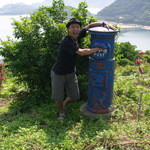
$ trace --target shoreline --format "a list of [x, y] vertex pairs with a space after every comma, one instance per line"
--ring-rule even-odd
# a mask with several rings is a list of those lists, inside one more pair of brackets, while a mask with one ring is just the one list
[[117, 25], [123, 29], [124, 30], [143, 30], [141, 29], [146, 30], [150, 30], [150, 26], [147, 26], [135, 24], [127, 24], [114, 22], [105, 21], [108, 23], [113, 25]]

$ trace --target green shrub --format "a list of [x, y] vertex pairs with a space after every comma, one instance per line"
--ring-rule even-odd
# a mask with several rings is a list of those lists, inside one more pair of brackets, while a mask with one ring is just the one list
[[[23, 82], [27, 89], [28, 89], [29, 94], [30, 92], [36, 101], [42, 101], [47, 98], [50, 93], [51, 84], [50, 71], [55, 61], [58, 51], [59, 47], [59, 43], [63, 36], [67, 34], [66, 29], [66, 23], [67, 14], [64, 10], [64, 4], [62, 0], [53, 0], [53, 4], [52, 7], [42, 7], [37, 11], [32, 14], [28, 17], [24, 17], [19, 21], [14, 20], [13, 24], [14, 28], [14, 35], [17, 40], [13, 40], [9, 39], [6, 41], [1, 41], [2, 46], [0, 53], [4, 57], [5, 65], [7, 65], [12, 74], [19, 83]], [[77, 17], [80, 21], [84, 21], [83, 25], [87, 24], [91, 22], [96, 21], [96, 19], [89, 15], [88, 16], [87, 5], [84, 1], [79, 4], [79, 8], [72, 10], [72, 17]], [[77, 73], [81, 75], [79, 77], [79, 81], [83, 81], [83, 85], [86, 82], [83, 79], [82, 75], [87, 75], [87, 66], [88, 64], [87, 57], [81, 57], [77, 60], [79, 60]], [[89, 46], [89, 38], [86, 38], [82, 46], [85, 47]], [[85, 90], [85, 86], [82, 86], [81, 90]]]
[[[64, 10], [65, 5], [62, 0], [53, 0], [53, 4], [52, 7], [42, 7], [37, 11], [32, 14], [28, 17], [24, 17], [19, 21], [14, 20], [13, 24], [14, 28], [14, 35], [17, 39], [15, 40], [8, 39], [7, 41], [1, 41], [2, 46], [0, 52], [4, 59], [5, 65], [7, 65], [13, 76], [18, 83], [23, 83], [26, 88], [26, 92], [30, 93], [29, 96], [31, 96], [34, 101], [42, 101], [45, 99], [50, 99], [51, 89], [51, 84], [50, 71], [55, 61], [58, 51], [59, 47], [59, 43], [63, 36], [67, 34], [65, 25], [66, 23], [67, 14]], [[115, 53], [116, 63], [123, 66], [128, 65], [132, 65], [138, 53], [135, 49], [135, 47], [128, 42], [124, 43], [115, 43]], [[77, 70], [81, 95], [82, 99], [87, 98], [87, 93], [88, 63], [88, 57], [78, 57]], [[77, 9], [72, 9], [72, 13], [71, 16], [76, 18], [83, 22], [83, 26], [92, 22], [97, 21], [97, 19], [92, 16], [88, 14], [87, 8], [87, 4], [85, 2], [81, 2]], [[83, 41], [82, 48], [89, 47], [90, 42], [90, 38], [88, 35]]]
[[124, 42], [126, 43], [115, 43], [115, 55], [116, 63], [119, 65], [125, 66], [128, 65], [133, 65], [135, 60], [136, 59], [138, 55], [138, 51], [135, 50], [135, 46], [130, 44], [129, 42]]
[[146, 54], [143, 56], [145, 61], [149, 63], [150, 63], [150, 54]]
[[126, 58], [123, 58], [119, 60], [118, 64], [122, 66], [133, 65], [135, 63]]

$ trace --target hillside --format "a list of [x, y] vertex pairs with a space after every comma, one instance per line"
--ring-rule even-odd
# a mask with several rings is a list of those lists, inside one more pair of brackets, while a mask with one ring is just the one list
[[[30, 14], [37, 10], [40, 6], [49, 6], [51, 5], [46, 2], [48, 1], [46, 1], [42, 3], [36, 3], [29, 5], [27, 5], [23, 3], [11, 4], [5, 5], [4, 7], [0, 8], [0, 15], [19, 15], [26, 14]], [[65, 11], [71, 12], [70, 11], [70, 7], [66, 6], [68, 7], [65, 7]]]
[[[150, 78], [148, 74], [150, 71], [149, 64], [146, 65], [148, 66], [144, 65], [148, 72], [144, 74], [144, 79], [138, 77], [137, 71], [135, 66], [117, 67], [115, 72], [114, 98], [113, 102], [115, 107], [116, 108], [112, 114], [112, 118], [108, 118], [106, 119], [100, 116], [100, 118], [96, 120], [81, 115], [80, 108], [85, 101], [81, 100], [71, 104], [67, 108], [67, 112], [65, 121], [61, 122], [55, 118], [57, 113], [55, 103], [51, 99], [47, 100], [47, 103], [43, 103], [38, 106], [34, 106], [32, 102], [28, 107], [24, 100], [26, 96], [25, 93], [19, 94], [18, 95], [19, 100], [14, 96], [12, 92], [19, 90], [18, 85], [15, 85], [14, 79], [9, 76], [5, 79], [4, 86], [2, 90], [0, 101], [0, 131], [1, 135], [0, 146], [3, 150], [24, 150], [60, 150], [58, 149], [67, 150], [136, 150], [146, 150], [150, 149], [150, 140], [149, 130], [150, 118], [149, 120], [150, 113], [150, 109], [148, 100], [150, 99], [150, 93], [144, 93], [144, 91], [148, 90], [150, 82]], [[140, 92], [143, 92], [142, 102], [142, 109], [141, 113], [138, 113], [138, 108], [139, 98]], [[32, 95], [31, 99], [27, 99], [32, 101]]]
[[43, 6], [50, 6], [52, 4], [51, 1], [52, 0], [46, 0], [41, 3], [32, 3], [31, 5], [27, 5], [23, 3], [9, 4], [5, 5], [1, 8], [0, 9], [0, 15], [15, 15], [26, 14], [30, 14], [34, 12], [34, 11], [38, 9], [38, 7]]
[[15, 4], [10, 4], [6, 5], [1, 8], [0, 9], [0, 15], [10, 15], [25, 14], [29, 14], [36, 10], [36, 8], [32, 6], [27, 5], [23, 3], [19, 3]]
[[97, 13], [96, 17], [101, 20], [111, 21], [115, 22], [128, 23], [144, 25], [150, 26], [150, 1], [148, 0], [116, 0], [115, 2], [110, 5], [99, 12]]

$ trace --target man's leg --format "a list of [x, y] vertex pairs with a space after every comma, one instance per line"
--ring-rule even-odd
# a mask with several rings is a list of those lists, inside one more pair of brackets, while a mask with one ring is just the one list
[[64, 114], [65, 113], [63, 107], [63, 102], [61, 101], [56, 101], [56, 103], [59, 114]]
[[58, 110], [59, 113], [57, 117], [58, 117], [59, 120], [64, 120], [65, 114], [63, 107], [63, 102], [61, 101], [57, 101], [56, 103]]
[[59, 75], [55, 74], [52, 70], [51, 75], [51, 77], [52, 81], [51, 79], [52, 87], [52, 95], [51, 97], [54, 101], [55, 99], [56, 104], [59, 114], [58, 119], [63, 119], [65, 115], [64, 116], [63, 104], [64, 92], [65, 84], [65, 80], [64, 76]]
[[64, 100], [63, 104], [63, 108], [66, 108], [69, 103], [74, 101], [75, 100], [69, 97], [68, 97]]
[[70, 73], [72, 74], [66, 75], [66, 82], [67, 80], [66, 88], [68, 97], [64, 100], [63, 105], [64, 109], [70, 102], [72, 102], [79, 99], [80, 97], [80, 95], [79, 90], [77, 77], [75, 73]]

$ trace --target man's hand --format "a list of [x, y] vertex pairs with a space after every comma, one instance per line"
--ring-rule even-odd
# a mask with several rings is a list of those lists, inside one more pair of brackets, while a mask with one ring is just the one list
[[84, 27], [84, 28], [88, 30], [89, 28], [101, 26], [108, 28], [108, 29], [112, 29], [112, 30], [116, 31], [118, 30], [114, 27], [104, 22], [100, 23], [102, 22], [94, 22], [92, 23], [91, 23]]
[[104, 22], [103, 21], [101, 26], [108, 28], [108, 29], [117, 30], [116, 28]]
[[81, 56], [88, 55], [89, 55], [102, 49], [99, 47], [95, 47], [93, 48], [89, 48], [81, 49], [79, 48], [76, 52], [77, 54]]

